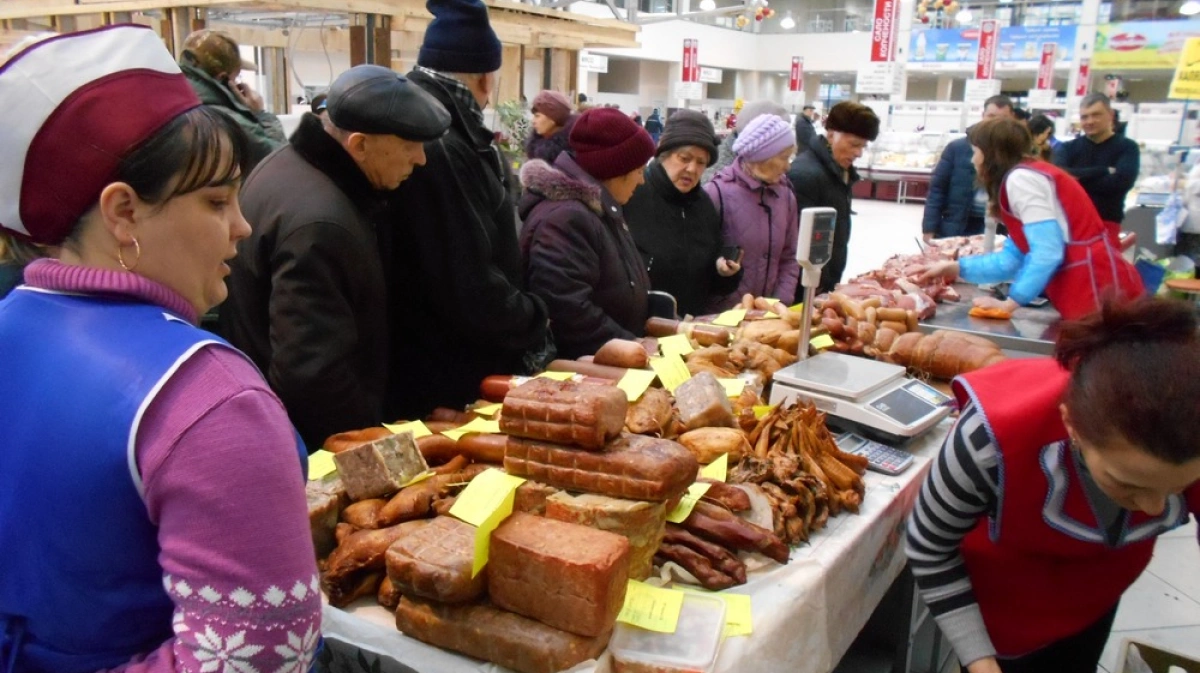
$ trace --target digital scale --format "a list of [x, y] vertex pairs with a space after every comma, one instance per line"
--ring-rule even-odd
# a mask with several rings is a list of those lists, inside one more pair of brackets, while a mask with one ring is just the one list
[[[811, 321], [801, 320], [800, 362], [778, 370], [773, 376], [769, 403], [802, 401], [812, 402], [818, 409], [830, 415], [834, 425], [853, 430], [891, 444], [899, 444], [928, 430], [949, 414], [951, 398], [921, 381], [908, 377], [904, 367], [839, 353], [826, 351], [808, 358], [807, 349], [811, 333]], [[831, 208], [806, 208], [801, 212], [797, 260], [802, 269], [802, 284], [805, 289], [805, 307], [811, 307], [822, 269], [832, 256], [836, 211]]]

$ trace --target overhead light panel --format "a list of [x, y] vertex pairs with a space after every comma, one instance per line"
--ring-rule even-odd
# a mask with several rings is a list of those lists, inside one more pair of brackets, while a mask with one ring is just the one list
[[1191, 16], [1200, 14], [1200, 0], [1188, 0], [1182, 4], [1179, 9], [1179, 14], [1186, 16]]
[[968, 8], [964, 7], [955, 17], [957, 21], [961, 24], [969, 24], [974, 19], [972, 12]]
[[699, 6], [702, 11], [711, 11], [716, 9], [716, 4], [715, 0], [701, 0]]
[[789, 10], [781, 20], [779, 26], [785, 30], [791, 30], [795, 28], [796, 24], [794, 19], [790, 10]]

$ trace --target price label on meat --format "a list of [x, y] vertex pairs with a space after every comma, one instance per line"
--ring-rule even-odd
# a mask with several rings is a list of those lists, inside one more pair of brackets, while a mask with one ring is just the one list
[[457, 498], [450, 511], [451, 515], [465, 522], [476, 526], [475, 543], [475, 556], [473, 564], [472, 577], [476, 576], [487, 564], [491, 533], [512, 513], [515, 491], [525, 480], [496, 469], [489, 469], [475, 477]]
[[629, 369], [618, 383], [618, 387], [626, 393], [629, 402], [636, 402], [642, 395], [654, 380], [656, 376], [655, 372], [647, 370], [635, 369]]
[[499, 403], [495, 403], [476, 408], [472, 411], [480, 416], [493, 417], [502, 410], [503, 405]]
[[624, 604], [616, 620], [618, 621], [659, 633], [673, 633], [677, 630], [684, 594], [680, 591], [656, 587], [631, 579], [628, 583]]
[[667, 521], [674, 523], [681, 523], [688, 518], [697, 503], [707, 492], [711, 488], [711, 484], [704, 482], [697, 482], [689, 486], [688, 490], [682, 497], [679, 503], [667, 516]]
[[570, 380], [574, 377], [574, 373], [570, 372], [564, 372], [546, 371], [538, 374], [537, 378], [547, 378], [560, 381], [565, 381]]
[[725, 482], [727, 478], [728, 466], [728, 454], [723, 454], [708, 465], [701, 469], [700, 474], [703, 478], [711, 479], [716, 481]]
[[664, 356], [674, 353], [681, 356], [685, 356], [695, 351], [687, 336], [683, 334], [676, 334], [671, 336], [663, 337], [658, 339], [658, 345], [661, 352]]
[[691, 374], [683, 360], [677, 353], [663, 357], [651, 358], [650, 363], [651, 367], [658, 376], [663, 385], [669, 392], [674, 393], [678, 387], [691, 378]]
[[328, 451], [322, 449], [315, 452], [308, 457], [308, 476], [309, 480], [319, 480], [337, 470], [336, 465], [333, 459], [333, 454]]
[[716, 380], [724, 389], [728, 397], [735, 398], [739, 397], [745, 389], [746, 383], [746, 379], [737, 379], [721, 378]]
[[496, 434], [500, 433], [499, 423], [495, 420], [488, 420], [481, 418], [476, 418], [468, 423], [455, 429], [443, 431], [442, 434], [456, 441], [457, 441], [467, 434], [473, 433]]
[[433, 434], [421, 420], [397, 424], [383, 424], [383, 426], [394, 434], [400, 434], [404, 432], [411, 432], [414, 440], [425, 436], [429, 436]]
[[743, 594], [718, 593], [706, 591], [694, 588], [681, 586], [680, 591], [699, 594], [719, 599], [726, 604], [725, 623], [722, 633], [722, 638], [750, 635], [753, 630], [751, 597]]
[[737, 327], [745, 318], [747, 310], [743, 308], [727, 310], [720, 314], [713, 322], [714, 325], [731, 327]]

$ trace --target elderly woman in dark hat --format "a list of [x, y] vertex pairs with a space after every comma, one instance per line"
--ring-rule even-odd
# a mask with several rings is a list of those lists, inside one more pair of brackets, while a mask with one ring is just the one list
[[592, 354], [609, 339], [641, 337], [647, 315], [650, 280], [621, 210], [644, 180], [643, 171], [656, 150], [648, 134], [617, 109], [597, 108], [582, 113], [570, 135], [570, 151], [560, 154], [552, 166], [540, 160], [528, 162], [520, 173], [525, 190], [518, 209], [525, 224], [520, 237], [528, 289], [546, 302], [560, 356], [571, 358]]
[[652, 288], [674, 295], [680, 315], [703, 313], [712, 295], [732, 292], [736, 287], [740, 264], [738, 257], [727, 259], [721, 256], [721, 218], [712, 201], [700, 186], [702, 174], [718, 153], [714, 129], [706, 114], [690, 110], [678, 110], [669, 118], [657, 148], [656, 157], [644, 171], [644, 182], [623, 209], [632, 234], [649, 272]]
[[851, 210], [852, 186], [859, 178], [853, 164], [862, 154], [869, 142], [876, 140], [881, 122], [872, 109], [859, 103], [847, 101], [834, 105], [825, 121], [826, 135], [812, 137], [807, 151], [797, 156], [788, 172], [799, 209], [814, 207], [834, 207], [837, 211], [832, 259], [822, 270], [819, 292], [830, 291], [840, 282], [846, 266], [848, 246], [851, 230]]
[[543, 90], [534, 98], [531, 109], [532, 113], [532, 132], [527, 140], [526, 151], [528, 159], [540, 159], [552, 164], [560, 153], [569, 148], [569, 134], [578, 116], [573, 114], [569, 101], [565, 95], [551, 90]]
[[5, 431], [0, 458], [0, 549], [5, 550], [0, 595], [0, 670], [78, 673], [116, 669], [149, 673], [213, 669], [306, 671], [320, 640], [320, 597], [312, 534], [305, 514], [304, 451], [279, 400], [247, 357], [196, 325], [200, 315], [225, 298], [229, 261], [250, 229], [239, 208], [238, 189], [249, 163], [250, 143], [233, 118], [202, 104], [158, 36], [149, 28], [125, 25], [61, 35], [21, 50], [0, 68], [0, 92], [10, 123], [0, 124], [0, 143], [11, 161], [0, 178], [0, 237], [56, 250], [56, 259], [36, 259], [25, 268], [25, 283], [0, 302], [0, 347], [7, 369], [0, 382], [0, 425]]

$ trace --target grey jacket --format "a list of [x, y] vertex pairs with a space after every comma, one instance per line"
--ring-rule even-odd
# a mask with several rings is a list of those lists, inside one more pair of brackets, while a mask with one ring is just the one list
[[251, 151], [249, 171], [253, 169], [260, 161], [277, 148], [288, 142], [279, 119], [273, 114], [265, 111], [255, 112], [248, 107], [224, 84], [197, 66], [190, 54], [185, 52], [179, 63], [180, 67], [195, 91], [204, 104], [217, 109], [233, 118], [246, 133], [249, 138]]

